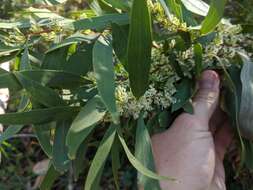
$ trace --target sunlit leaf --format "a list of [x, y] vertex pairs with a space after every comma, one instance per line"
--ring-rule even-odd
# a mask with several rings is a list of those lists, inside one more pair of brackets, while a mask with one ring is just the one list
[[206, 16], [208, 14], [209, 6], [208, 4], [201, 0], [181, 0], [185, 7], [190, 11], [194, 13], [202, 16]]
[[118, 126], [112, 125], [110, 127], [105, 134], [94, 157], [88, 173], [86, 180], [85, 186], [85, 190], [89, 190], [92, 188], [93, 184], [97, 177], [101, 168], [103, 168], [105, 162], [108, 156], [115, 137], [116, 131], [116, 127]]
[[[138, 122], [136, 132], [135, 153], [135, 157], [148, 169], [152, 171], [155, 171], [155, 167], [153, 154], [151, 144], [151, 140], [149, 134], [149, 133], [146, 127], [143, 119], [141, 115], [138, 120]], [[150, 178], [140, 173], [138, 173], [138, 183], [139, 187], [143, 187], [146, 190], [150, 189], [155, 190], [161, 190], [160, 186], [158, 181]]]
[[104, 38], [100, 37], [96, 42], [94, 46], [93, 53], [93, 68], [95, 73], [98, 91], [101, 97], [101, 98], [109, 112], [111, 113], [112, 118], [115, 123], [118, 123], [119, 118], [119, 115], [116, 108], [115, 87], [115, 80], [114, 69], [113, 60], [112, 47], [110, 43], [109, 39]]
[[67, 135], [66, 142], [66, 143], [68, 147], [68, 154], [71, 159], [73, 159], [76, 157], [76, 153], [80, 145], [95, 127], [98, 122], [102, 120], [105, 114], [104, 108], [102, 107], [101, 109], [101, 100], [97, 97], [95, 97], [89, 101], [81, 110], [71, 125], [71, 126]]
[[164, 176], [160, 176], [155, 173], [144, 166], [140, 161], [136, 159], [129, 149], [123, 137], [122, 138], [122, 133], [119, 128], [118, 131], [118, 136], [121, 143], [126, 154], [128, 159], [133, 166], [142, 174], [153, 179], [160, 180], [175, 180], [169, 177]]
[[203, 22], [202, 21], [201, 32], [202, 34], [206, 34], [213, 31], [217, 25], [221, 20], [223, 16], [224, 11], [227, 0], [212, 0], [210, 6], [208, 13]]

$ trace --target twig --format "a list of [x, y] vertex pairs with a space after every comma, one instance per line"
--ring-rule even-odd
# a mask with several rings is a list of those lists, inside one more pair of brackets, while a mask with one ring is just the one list
[[37, 138], [37, 136], [32, 134], [17, 134], [15, 135], [14, 135], [10, 138]]

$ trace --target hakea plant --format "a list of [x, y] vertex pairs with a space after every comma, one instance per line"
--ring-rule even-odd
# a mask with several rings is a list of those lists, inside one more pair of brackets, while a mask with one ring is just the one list
[[[223, 17], [226, 0], [211, 0], [210, 5], [200, 0], [183, 0], [179, 1], [165, 0], [90, 0], [88, 8], [66, 18], [50, 11], [59, 6], [60, 1], [45, 1], [51, 9], [25, 8], [18, 14], [18, 20], [0, 21], [0, 63], [11, 61], [11, 72], [0, 69], [0, 88], [9, 88], [12, 97], [17, 97], [18, 106], [14, 112], [0, 115], [0, 122], [8, 126], [0, 137], [0, 143], [9, 139], [27, 125], [31, 125], [43, 150], [51, 161], [40, 189], [49, 189], [60, 175], [71, 170], [77, 180], [85, 167], [86, 152], [90, 142], [96, 138], [96, 132], [102, 133], [103, 137], [97, 148], [86, 175], [85, 190], [97, 189], [108, 156], [111, 155], [112, 170], [115, 181], [115, 187], [119, 190], [118, 173], [121, 158], [124, 154], [138, 172], [138, 183], [146, 189], [159, 189], [158, 180], [173, 180], [168, 176], [159, 176], [155, 172], [149, 135], [166, 129], [176, 116], [183, 111], [193, 113], [191, 99], [196, 89], [196, 82], [202, 71], [209, 68], [221, 72], [223, 88], [221, 107], [230, 117], [232, 125], [238, 133], [242, 156], [241, 167], [247, 160], [248, 145], [250, 145], [253, 134], [251, 127], [252, 77], [253, 68], [250, 59], [252, 52], [247, 52], [247, 47], [252, 46], [253, 39], [251, 35], [244, 32], [240, 25], [234, 25]], [[134, 155], [131, 149], [135, 143]]]

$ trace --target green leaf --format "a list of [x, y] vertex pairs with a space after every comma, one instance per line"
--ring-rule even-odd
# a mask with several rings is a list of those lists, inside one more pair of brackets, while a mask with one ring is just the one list
[[[64, 71], [48, 70], [31, 70], [27, 71], [22, 71], [14, 72], [20, 74], [26, 78], [30, 80], [33, 80], [43, 85], [44, 86], [48, 86], [54, 88], [58, 88], [63, 89], [61, 88], [68, 89], [73, 89], [82, 86], [88, 82], [85, 78], [75, 74]], [[9, 88], [10, 90], [17, 91], [22, 89], [23, 88], [13, 73], [10, 73], [6, 71], [3, 71], [0, 75], [0, 88]]]
[[115, 184], [116, 190], [120, 190], [119, 181], [118, 171], [120, 167], [120, 156], [119, 141], [117, 137], [118, 136], [116, 136], [113, 143], [111, 153], [111, 157], [112, 171]]
[[183, 71], [177, 59], [177, 55], [174, 53], [170, 53], [169, 56], [169, 61], [172, 66], [172, 67], [175, 71], [178, 76], [183, 78], [184, 76]]
[[173, 16], [170, 11], [169, 6], [168, 8], [167, 1], [165, 0], [159, 0], [160, 3], [165, 13], [169, 20], [170, 21], [172, 21], [173, 18], [171, 17]]
[[125, 25], [129, 23], [129, 19], [127, 14], [119, 14], [113, 13], [115, 14], [107, 14], [102, 16], [87, 18], [88, 19], [83, 19], [69, 23], [63, 27], [76, 30], [87, 30], [85, 29], [101, 30], [107, 28], [111, 23], [115, 23], [119, 25]]
[[6, 44], [0, 41], [0, 56], [7, 55], [11, 54], [11, 53], [19, 51], [21, 49], [23, 48], [20, 46], [10, 46], [4, 45]]
[[130, 9], [130, 5], [128, 4], [130, 4], [128, 0], [103, 0], [112, 6], [113, 8], [120, 9], [124, 11], [128, 11]]
[[68, 0], [44, 0], [47, 4], [52, 5], [56, 5], [61, 4], [66, 2]]
[[56, 127], [54, 140], [53, 147], [53, 151], [52, 153], [53, 157], [52, 162], [56, 170], [60, 172], [64, 172], [68, 170], [70, 165], [70, 161], [68, 158], [67, 151], [67, 146], [65, 145], [67, 133], [70, 126], [70, 122], [68, 121], [59, 121], [58, 123], [57, 121]]
[[188, 79], [183, 79], [177, 86], [177, 91], [174, 97], [176, 98], [176, 104], [175, 102], [172, 106], [172, 112], [176, 111], [183, 107], [188, 101], [191, 97], [192, 95], [191, 91], [192, 87], [192, 81]]
[[7, 73], [9, 72], [4, 69], [0, 67], [0, 75], [5, 74], [9, 74]]
[[248, 139], [253, 140], [252, 120], [253, 108], [252, 102], [253, 100], [253, 78], [252, 80], [253, 72], [253, 63], [248, 56], [242, 53], [239, 53], [240, 56], [243, 62], [243, 66], [242, 68], [240, 77], [242, 86], [241, 97], [240, 107], [239, 114], [239, 118], [240, 128], [243, 136]]
[[112, 145], [113, 144], [116, 132], [116, 125], [112, 124], [108, 130], [106, 132], [101, 142], [90, 167], [86, 180], [85, 185], [85, 190], [89, 190], [91, 189], [96, 178], [99, 173], [99, 172], [104, 165], [111, 149]]
[[18, 55], [19, 51], [15, 51], [13, 52], [9, 53], [11, 54], [5, 55], [0, 56], [0, 64], [6, 62], [10, 61], [16, 57]]
[[229, 73], [227, 70], [224, 65], [224, 64], [221, 59], [217, 56], [215, 58], [217, 59], [221, 66], [224, 72], [224, 86], [226, 86], [225, 95], [225, 108], [233, 127], [236, 128], [238, 135], [241, 147], [241, 158], [239, 167], [237, 172], [239, 173], [245, 161], [245, 146], [242, 137], [240, 128], [239, 113], [241, 98], [242, 85], [239, 76], [240, 78], [240, 70], [234, 64], [230, 67], [229, 68]]
[[245, 156], [246, 154], [245, 161], [246, 166], [252, 173], [253, 171], [253, 142], [248, 140], [244, 140], [245, 148]]
[[53, 165], [51, 165], [48, 170], [40, 186], [40, 190], [51, 190], [52, 187], [55, 181], [60, 175], [54, 168]]
[[85, 157], [88, 147], [87, 143], [89, 142], [86, 140], [79, 146], [79, 150], [78, 148], [76, 159], [75, 159], [72, 161], [73, 171], [74, 180], [77, 181], [80, 175], [84, 170], [86, 166]]
[[41, 85], [37, 82], [30, 79], [20, 73], [15, 73], [15, 74], [19, 81], [29, 94], [38, 102], [48, 107], [52, 107], [56, 106], [65, 105], [65, 103], [55, 91], [47, 87], [45, 87]]
[[55, 44], [45, 53], [48, 53], [56, 50], [63, 47], [68, 46], [72, 44], [83, 42], [89, 43], [90, 42], [94, 40], [98, 37], [98, 34], [94, 34], [86, 35], [80, 33], [76, 33], [72, 35], [65, 39], [61, 42], [57, 44]]
[[95, 97], [89, 101], [81, 110], [73, 122], [68, 132], [66, 140], [66, 143], [68, 147], [68, 154], [71, 160], [75, 159], [76, 155], [76, 153], [80, 145], [90, 133], [96, 126], [97, 123], [102, 120], [105, 114], [105, 111], [99, 107], [101, 103], [100, 101], [102, 101], [97, 97]]
[[199, 78], [202, 72], [203, 68], [202, 61], [203, 63], [203, 57], [202, 53], [203, 53], [202, 47], [200, 43], [198, 43], [194, 45], [194, 55], [195, 65], [195, 69], [196, 77]]
[[212, 32], [219, 23], [221, 20], [223, 16], [224, 11], [227, 0], [212, 0], [211, 3], [208, 13], [203, 22], [202, 21], [201, 32], [202, 34], [206, 34]]
[[0, 22], [0, 28], [2, 29], [6, 29], [21, 28], [28, 28], [32, 25], [31, 24], [29, 19], [24, 19], [19, 21], [13, 22]]
[[119, 122], [119, 115], [117, 111], [116, 105], [115, 90], [115, 79], [113, 62], [113, 58], [112, 49], [109, 39], [106, 39], [102, 37], [100, 37], [96, 42], [94, 46], [93, 53], [93, 67], [96, 78], [96, 82], [98, 90], [98, 91], [103, 102], [110, 113], [115, 124]]
[[196, 39], [196, 42], [201, 44], [202, 46], [206, 46], [210, 44], [216, 37], [217, 36], [217, 32], [213, 32], [209, 33], [207, 35], [201, 36], [200, 37]]
[[167, 0], [165, 1], [171, 12], [173, 12], [182, 22], [183, 20], [183, 15], [181, 5], [175, 0]]
[[58, 70], [62, 71], [64, 67], [67, 63], [68, 47], [69, 46], [64, 46], [64, 47], [57, 49], [53, 51], [51, 51], [45, 54], [45, 55], [42, 66], [40, 67], [43, 69], [56, 70]]
[[32, 69], [29, 58], [29, 51], [27, 46], [26, 46], [21, 57], [20, 66], [20, 70], [30, 70]]
[[194, 13], [202, 16], [206, 16], [208, 14], [209, 6], [208, 4], [201, 0], [181, 0], [181, 1], [188, 10]]
[[6, 72], [0, 75], [0, 88], [8, 88], [10, 90], [17, 91], [22, 89], [22, 87], [18, 80], [17, 79], [14, 74], [7, 72]]
[[75, 53], [70, 56], [66, 64], [63, 69], [68, 72], [74, 73], [78, 75], [85, 75], [89, 72], [92, 71], [92, 55], [94, 43], [90, 43], [92, 44], [85, 44], [78, 46], [78, 47]]
[[[43, 86], [47, 86], [53, 88], [58, 88], [69, 89], [76, 88], [85, 84], [87, 84], [87, 80], [85, 78], [75, 74], [67, 72], [67, 71], [47, 70], [33, 70], [31, 71], [21, 71], [16, 73], [19, 73], [25, 77], [35, 81], [43, 85]], [[1, 74], [0, 76], [1, 78]]]
[[[146, 127], [142, 116], [140, 116], [138, 120], [136, 132], [135, 152], [135, 156], [143, 165], [143, 166], [152, 171], [155, 171], [155, 167], [153, 154], [151, 144], [151, 140], [149, 134], [149, 133]], [[144, 175], [140, 173], [138, 173], [138, 183], [139, 187], [143, 187], [144, 190], [152, 189], [153, 190], [161, 190], [160, 186], [158, 181], [147, 177]]]
[[80, 110], [80, 108], [78, 107], [60, 106], [58, 107], [49, 108], [43, 109], [36, 109], [31, 111], [18, 113], [12, 113], [0, 114], [0, 123], [5, 124], [11, 124], [15, 125], [24, 124], [35, 124], [48, 123], [46, 122], [61, 120], [66, 119], [70, 119], [76, 115]]
[[144, 166], [140, 161], [135, 158], [133, 154], [132, 154], [127, 146], [127, 145], [123, 137], [122, 138], [122, 133], [120, 129], [117, 130], [117, 131], [119, 139], [127, 156], [128, 159], [133, 166], [135, 168], [142, 174], [153, 179], [160, 180], [176, 180], [168, 177], [158, 175]]
[[96, 15], [100, 16], [98, 15], [103, 15], [117, 12], [116, 10], [103, 0], [90, 0], [88, 1], [89, 3], [90, 8], [96, 13]]
[[151, 60], [152, 36], [151, 18], [149, 9], [146, 0], [134, 0], [133, 3], [131, 13], [131, 22], [130, 26], [128, 46], [127, 53], [127, 69], [129, 73], [130, 84], [133, 94], [138, 98], [142, 96], [145, 92], [148, 87], [149, 83], [149, 75]]
[[128, 25], [124, 26], [120, 26], [116, 24], [112, 24], [112, 36], [113, 38], [112, 45], [116, 55], [122, 64], [126, 64], [127, 58], [127, 52], [128, 34], [128, 29], [129, 29]]
[[16, 134], [21, 131], [24, 126], [22, 125], [12, 125], [14, 126], [9, 126], [4, 132], [0, 134], [0, 145], [5, 141], [11, 138]]
[[55, 128], [55, 122], [51, 122], [53, 123], [48, 123], [44, 124], [36, 125], [33, 126], [34, 132], [36, 135], [40, 145], [45, 154], [50, 158], [52, 158], [52, 152], [51, 135], [51, 130], [54, 126]]

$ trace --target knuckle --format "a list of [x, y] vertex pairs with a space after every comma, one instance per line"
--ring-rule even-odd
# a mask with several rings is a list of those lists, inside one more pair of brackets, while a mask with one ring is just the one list
[[219, 93], [218, 92], [214, 92], [206, 91], [202, 90], [201, 92], [200, 90], [194, 98], [195, 100], [200, 101], [206, 102], [208, 103], [212, 103], [216, 101], [219, 95]]

